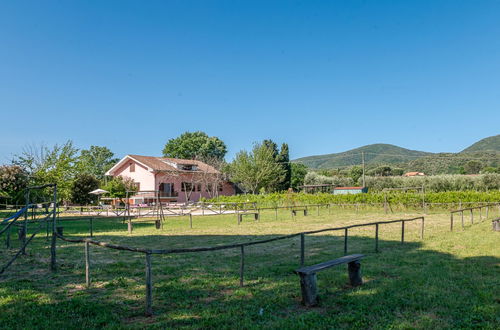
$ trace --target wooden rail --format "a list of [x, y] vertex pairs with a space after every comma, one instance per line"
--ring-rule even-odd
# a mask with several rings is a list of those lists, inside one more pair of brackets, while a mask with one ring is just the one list
[[348, 248], [348, 237], [349, 229], [355, 228], [375, 226], [375, 252], [379, 252], [379, 227], [384, 224], [401, 223], [401, 243], [404, 243], [405, 227], [405, 222], [421, 221], [420, 235], [422, 240], [424, 236], [424, 217], [415, 217], [415, 218], [381, 221], [315, 230], [311, 231], [307, 231], [260, 240], [241, 243], [221, 245], [217, 246], [192, 248], [162, 249], [151, 249], [112, 244], [91, 239], [92, 238], [68, 238], [54, 231], [54, 236], [62, 240], [73, 243], [85, 243], [85, 248], [84, 252], [85, 258], [85, 271], [86, 285], [90, 286], [91, 282], [90, 273], [90, 245], [94, 245], [117, 250], [141, 253], [145, 254], [145, 258], [146, 269], [145, 273], [146, 289], [146, 315], [152, 315], [152, 291], [153, 287], [152, 276], [152, 254], [172, 254], [202, 252], [223, 250], [230, 249], [240, 249], [240, 257], [239, 282], [240, 286], [244, 286], [245, 252], [245, 247], [250, 246], [269, 243], [275, 241], [300, 237], [300, 265], [303, 266], [305, 262], [305, 236], [315, 234], [332, 231], [344, 231], [344, 254], [347, 254]]
[[483, 209], [485, 209], [485, 219], [489, 219], [488, 218], [490, 214], [490, 209], [494, 210], [495, 206], [498, 208], [498, 212], [500, 216], [500, 203], [491, 203], [483, 205], [474, 207], [472, 207], [459, 209], [450, 211], [450, 231], [454, 231], [454, 215], [460, 212], [462, 230], [465, 226], [464, 213], [466, 212], [470, 214], [469, 219], [472, 224], [474, 224], [474, 210], [479, 210], [479, 221], [483, 220]]

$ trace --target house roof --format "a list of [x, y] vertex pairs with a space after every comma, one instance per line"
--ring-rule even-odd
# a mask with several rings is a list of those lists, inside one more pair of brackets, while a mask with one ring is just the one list
[[150, 156], [132, 155], [127, 155], [123, 158], [110, 169], [106, 173], [106, 175], [112, 175], [115, 170], [121, 166], [128, 160], [134, 160], [140, 164], [148, 168], [149, 171], [159, 171], [157, 172], [165, 171], [188, 172], [195, 172], [193, 171], [182, 170], [175, 167], [177, 165], [196, 165], [199, 172], [214, 173], [219, 173], [216, 169], [209, 165], [203, 162], [196, 160], [190, 160], [173, 158], [159, 157]]
[[405, 176], [421, 176], [425, 174], [421, 172], [408, 172], [402, 175]]

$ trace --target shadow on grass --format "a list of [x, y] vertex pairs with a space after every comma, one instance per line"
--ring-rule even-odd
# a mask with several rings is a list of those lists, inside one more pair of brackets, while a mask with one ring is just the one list
[[[144, 317], [144, 255], [93, 247], [91, 272], [94, 283], [90, 289], [83, 288], [83, 245], [62, 243], [58, 251], [59, 272], [53, 273], [47, 272], [47, 242], [40, 238], [32, 248], [33, 252], [0, 281], [0, 319], [2, 327], [13, 328], [61, 328], [140, 327], [151, 325], [159, 327], [226, 328], [242, 327], [307, 328], [395, 327], [400, 328], [494, 328], [499, 320], [499, 258], [495, 256], [480, 256], [457, 258], [447, 252], [424, 249], [421, 242], [410, 242], [403, 244], [393, 239], [380, 239], [380, 253], [374, 253], [374, 238], [358, 236], [349, 236], [349, 253], [363, 253], [368, 255], [362, 262], [364, 285], [357, 288], [349, 288], [345, 264], [317, 273], [321, 304], [315, 308], [303, 308], [300, 303], [300, 289], [298, 277], [293, 272], [300, 264], [300, 243], [298, 238], [247, 247], [245, 259], [245, 287], [239, 287], [238, 282], [240, 260], [239, 249], [171, 255], [153, 255], [153, 307], [156, 314], [150, 318]], [[159, 248], [201, 246], [266, 239], [274, 235], [182, 235], [178, 236], [146, 235], [126, 238], [137, 246], [147, 243]], [[343, 255], [343, 236], [314, 235], [306, 237], [306, 266]], [[99, 240], [112, 242], [117, 236], [99, 236]], [[455, 236], [458, 245], [463, 244], [459, 236]], [[78, 226], [71, 229], [73, 234], [79, 231]], [[151, 224], [137, 224], [138, 227]]]

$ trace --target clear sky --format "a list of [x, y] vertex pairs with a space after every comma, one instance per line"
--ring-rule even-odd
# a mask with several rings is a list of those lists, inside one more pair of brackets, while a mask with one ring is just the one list
[[238, 150], [251, 148], [253, 142], [267, 138], [290, 144], [291, 158], [342, 151], [363, 145], [382, 142], [425, 151], [458, 151], [484, 137], [500, 133], [500, 1], [309, 1], [187, 1], [47, 1], [0, 1], [0, 164], [29, 144], [56, 144], [71, 139], [80, 149], [95, 145], [107, 146], [119, 156], [126, 154], [160, 155], [166, 141], [186, 131], [202, 130], [225, 141], [229, 148], [228, 161]]

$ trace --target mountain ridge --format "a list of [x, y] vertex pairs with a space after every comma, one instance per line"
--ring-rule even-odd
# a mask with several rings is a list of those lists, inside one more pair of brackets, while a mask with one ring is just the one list
[[362, 154], [364, 153], [366, 165], [399, 165], [403, 167], [408, 167], [404, 165], [419, 163], [419, 160], [434, 161], [441, 160], [449, 155], [453, 158], [457, 158], [460, 154], [464, 157], [470, 156], [470, 158], [479, 157], [484, 154], [489, 158], [498, 158], [500, 154], [500, 135], [495, 135], [480, 140], [474, 143], [460, 152], [454, 153], [437, 153], [414, 150], [401, 147], [393, 144], [379, 143], [367, 145], [352, 149], [343, 152], [317, 155], [303, 157], [292, 160], [292, 162], [301, 163], [313, 169], [324, 169], [341, 168], [362, 164]]

